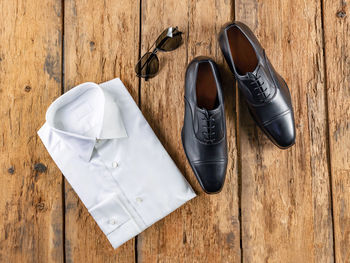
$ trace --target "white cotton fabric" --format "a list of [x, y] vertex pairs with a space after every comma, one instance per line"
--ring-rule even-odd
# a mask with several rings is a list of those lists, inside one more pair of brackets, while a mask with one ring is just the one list
[[54, 101], [47, 110], [46, 117], [46, 123], [39, 129], [38, 134], [52, 158], [89, 211], [114, 248], [118, 247], [179, 207], [196, 196], [194, 192], [163, 147], [120, 79], [114, 79], [99, 85], [90, 82], [82, 84], [72, 89]]

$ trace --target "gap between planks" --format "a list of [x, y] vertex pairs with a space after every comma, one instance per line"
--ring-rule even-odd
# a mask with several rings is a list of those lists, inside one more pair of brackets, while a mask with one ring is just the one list
[[332, 176], [331, 158], [330, 147], [330, 135], [329, 114], [328, 95], [327, 88], [328, 78], [327, 74], [328, 70], [327, 69], [326, 56], [325, 39], [324, 16], [324, 0], [320, 0], [321, 14], [321, 19], [322, 41], [323, 60], [324, 68], [324, 85], [325, 101], [324, 101], [326, 109], [325, 113], [326, 125], [326, 141], [327, 149], [326, 153], [328, 166], [328, 175], [329, 181], [330, 197], [331, 195], [330, 201], [331, 217], [333, 237], [333, 256], [334, 262], [337, 262], [336, 255], [335, 229], [334, 218], [334, 208], [333, 210], [334, 202]]

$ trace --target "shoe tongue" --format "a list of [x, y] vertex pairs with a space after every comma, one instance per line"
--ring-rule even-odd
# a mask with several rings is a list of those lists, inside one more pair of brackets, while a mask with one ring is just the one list
[[[224, 128], [223, 130], [222, 120], [223, 116], [222, 115], [221, 106], [219, 105], [216, 109], [210, 110], [204, 109], [206, 108], [201, 108], [197, 107], [197, 114], [196, 112], [197, 118], [197, 124], [195, 130], [196, 135], [198, 139], [204, 142], [207, 142], [209, 137], [211, 141], [212, 142], [216, 142], [220, 140], [223, 136]], [[209, 129], [204, 127], [208, 127], [208, 125], [212, 125], [213, 127]], [[208, 137], [209, 132], [210, 133], [214, 133], [213, 134]]]
[[207, 115], [211, 116], [219, 112], [220, 112], [220, 106], [217, 107], [217, 108], [210, 110], [204, 109], [206, 108], [201, 108], [197, 106], [197, 111], [198, 111], [204, 114], [209, 114]]
[[247, 72], [244, 76], [244, 78], [249, 79], [250, 77], [250, 75], [254, 75], [257, 76], [257, 73], [258, 75], [260, 69], [260, 65], [258, 64], [256, 68], [255, 67], [254, 71], [250, 72]]
[[[268, 77], [266, 72], [264, 68], [259, 64], [255, 69], [253, 72], [249, 72], [244, 76], [243, 83], [245, 83], [247, 88], [250, 90], [251, 94], [255, 94], [258, 92], [261, 92], [260, 88], [257, 92], [256, 88], [256, 85], [252, 85], [252, 79], [255, 79], [253, 78], [258, 77], [259, 79], [259, 83], [263, 83], [263, 85], [261, 85], [261, 89], [267, 94], [271, 94], [272, 92], [270, 85], [268, 85]], [[254, 97], [254, 101], [255, 100], [259, 98]], [[251, 76], [254, 75], [255, 77]]]

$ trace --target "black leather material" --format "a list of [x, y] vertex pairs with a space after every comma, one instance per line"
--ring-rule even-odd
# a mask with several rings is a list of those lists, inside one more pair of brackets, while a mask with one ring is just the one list
[[[271, 140], [274, 144], [283, 149], [290, 147], [295, 143], [295, 131], [294, 116], [290, 93], [287, 85], [283, 78], [276, 72], [266, 55], [264, 50], [251, 30], [244, 24], [240, 22], [233, 22], [225, 25], [222, 29], [219, 35], [219, 43], [224, 56], [238, 83], [239, 88], [246, 100], [250, 112], [253, 118], [258, 125]], [[254, 71], [243, 75], [239, 74], [234, 62], [227, 33], [234, 26], [243, 33], [255, 51], [258, 63]]]
[[[185, 109], [184, 122], [181, 134], [184, 150], [191, 166], [201, 186], [206, 193], [218, 193], [222, 188], [225, 180], [227, 164], [227, 153], [226, 130], [224, 104], [221, 84], [217, 67], [214, 61], [206, 57], [197, 57], [188, 65], [185, 80]], [[215, 80], [217, 92], [217, 104], [214, 110], [199, 108], [197, 104], [196, 86], [199, 66], [202, 63], [209, 63]]]

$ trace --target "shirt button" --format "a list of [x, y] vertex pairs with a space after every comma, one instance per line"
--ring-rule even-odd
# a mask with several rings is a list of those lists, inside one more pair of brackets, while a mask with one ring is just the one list
[[143, 202], [143, 199], [139, 197], [138, 198], [137, 196], [136, 201], [139, 203]]
[[114, 225], [118, 224], [117, 223], [117, 220], [115, 219], [110, 219], [109, 222], [109, 224]]
[[112, 165], [113, 168], [117, 168], [118, 167], [118, 163], [117, 162], [113, 162]]

